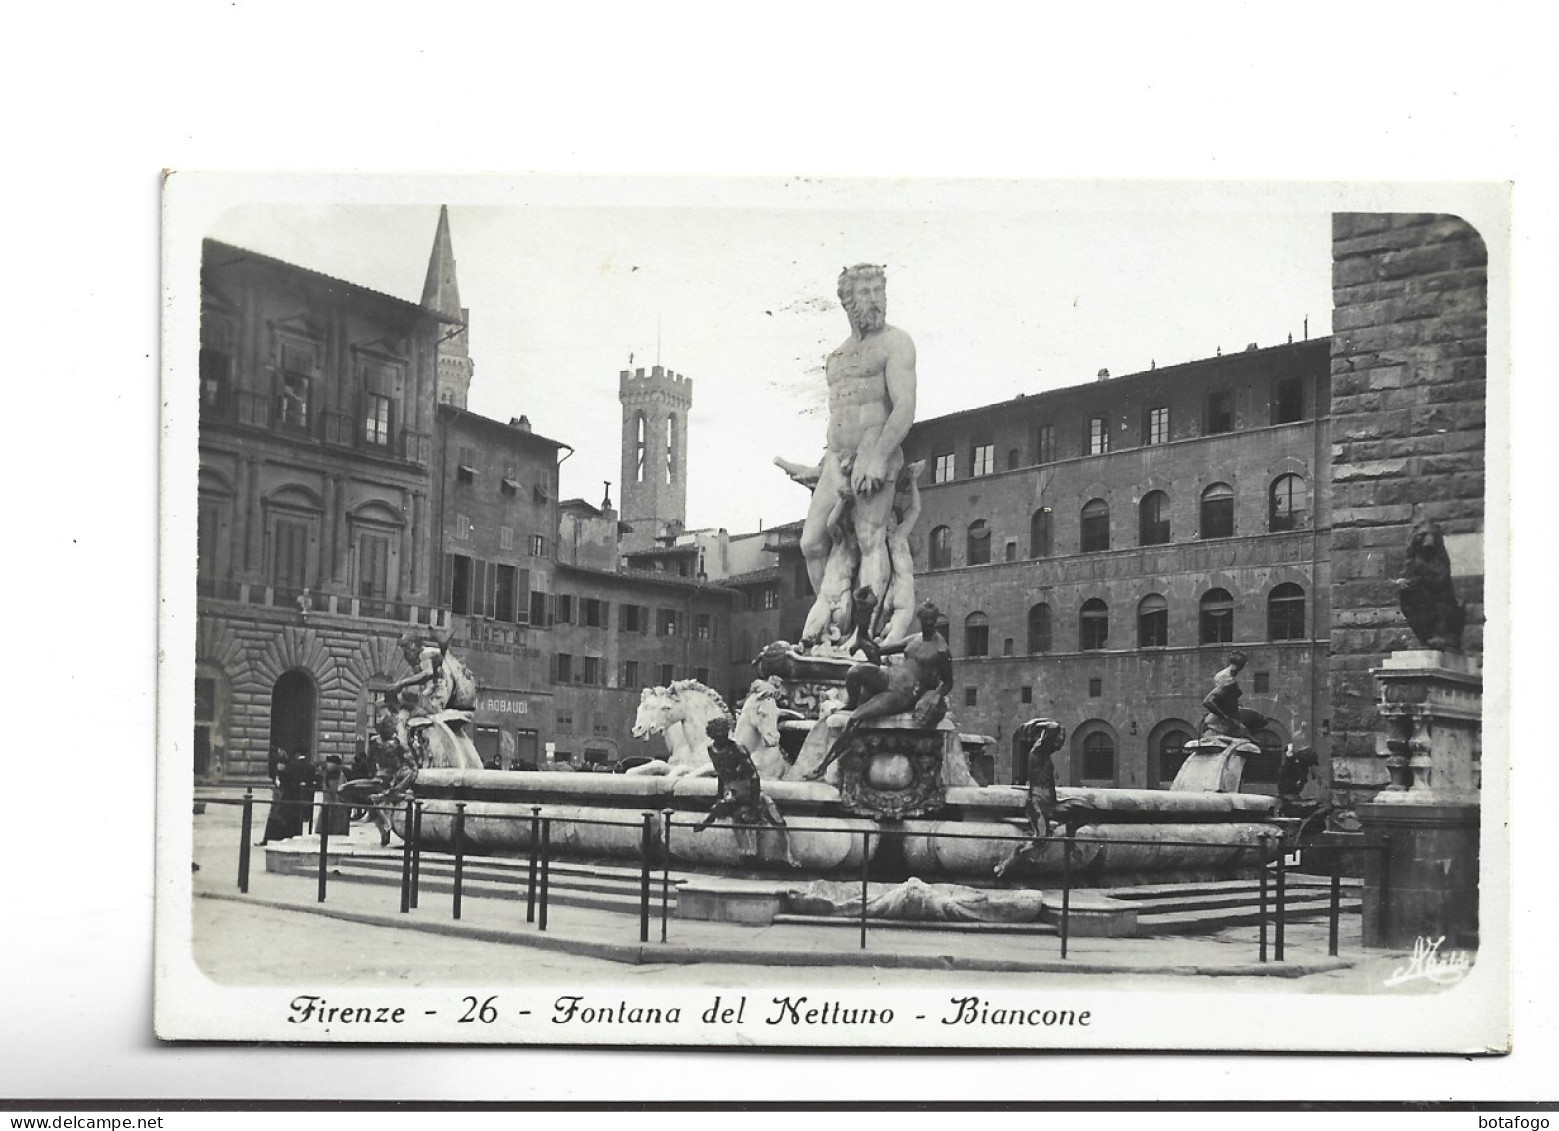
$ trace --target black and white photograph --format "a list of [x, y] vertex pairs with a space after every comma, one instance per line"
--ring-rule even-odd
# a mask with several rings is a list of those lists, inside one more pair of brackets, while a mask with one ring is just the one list
[[1501, 1053], [1510, 1047], [1507, 607], [1509, 186], [1491, 184], [242, 175], [179, 171], [164, 183], [156, 1033], [161, 1040], [679, 1047]]

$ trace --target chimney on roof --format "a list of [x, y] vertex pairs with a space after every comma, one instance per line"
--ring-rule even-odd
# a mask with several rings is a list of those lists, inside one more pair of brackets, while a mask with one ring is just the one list
[[1255, 352], [1258, 348], [1258, 344], [1255, 342], [1249, 342], [1245, 348], [1245, 352]]
[[522, 415], [518, 417], [512, 417], [509, 423], [511, 427], [528, 434], [532, 432], [532, 427], [527, 415]]
[[600, 508], [603, 512], [612, 510], [612, 504], [610, 496], [610, 491], [611, 481], [603, 481], [604, 485], [603, 499]]
[[1111, 377], [1108, 368], [1102, 368], [1098, 370], [1097, 379], [1101, 381], [1107, 380]]

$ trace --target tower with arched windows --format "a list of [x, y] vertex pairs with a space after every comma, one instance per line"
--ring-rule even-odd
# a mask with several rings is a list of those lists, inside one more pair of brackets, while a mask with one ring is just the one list
[[651, 369], [622, 370], [619, 382], [619, 399], [622, 409], [621, 484], [621, 521], [632, 530], [623, 535], [623, 552], [653, 548], [658, 540], [676, 535], [686, 523], [688, 421], [692, 398], [692, 380], [655, 364]]

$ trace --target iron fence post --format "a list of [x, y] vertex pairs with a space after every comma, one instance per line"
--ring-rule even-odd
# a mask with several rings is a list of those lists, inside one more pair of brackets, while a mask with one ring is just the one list
[[411, 859], [409, 903], [412, 909], [417, 909], [419, 905], [420, 885], [420, 869], [422, 853], [422, 827], [424, 812], [424, 802], [417, 800], [408, 815], [410, 819], [407, 830], [410, 837], [411, 851]]
[[1276, 909], [1273, 960], [1280, 962], [1284, 961], [1285, 927], [1286, 855], [1280, 842], [1276, 866]]
[[1061, 957], [1064, 961], [1068, 957], [1071, 872], [1072, 855], [1075, 831], [1069, 828], [1063, 842], [1063, 880], [1061, 934]]
[[550, 841], [551, 817], [543, 818], [541, 832], [541, 848], [540, 905], [538, 929], [544, 932], [547, 928], [549, 899]]
[[653, 812], [646, 811], [642, 813], [641, 830], [640, 893], [639, 909], [640, 943], [649, 942], [649, 929], [653, 828]]
[[452, 912], [452, 918], [458, 921], [461, 917], [463, 888], [464, 828], [465, 808], [466, 802], [457, 800], [452, 832], [454, 859], [454, 878]]
[[317, 901], [322, 903], [326, 900], [329, 835], [329, 816], [328, 803], [322, 803], [321, 816], [318, 824], [319, 834], [319, 847], [317, 871]]
[[243, 802], [241, 822], [241, 839], [238, 866], [238, 888], [242, 894], [248, 892], [251, 857], [251, 844], [253, 809], [253, 787], [246, 787]]
[[527, 903], [526, 923], [536, 922], [536, 896], [540, 831], [540, 806], [532, 806], [531, 829], [529, 852]]
[[412, 909], [412, 823], [416, 818], [412, 808], [412, 800], [408, 796], [405, 805], [405, 819], [404, 832], [401, 836], [401, 915]]
[[869, 872], [871, 831], [867, 830], [863, 832], [861, 874], [860, 950], [866, 949], [867, 939], [868, 876]]
[[1262, 841], [1263, 847], [1259, 861], [1259, 961], [1263, 963], [1268, 962], [1268, 889], [1267, 868], [1265, 860], [1265, 837]]
[[669, 808], [662, 811], [663, 842], [662, 853], [661, 928], [660, 942], [666, 943], [668, 933], [669, 875], [671, 830], [673, 811]]
[[1339, 932], [1341, 877], [1341, 846], [1333, 848], [1331, 865], [1329, 901], [1329, 956], [1336, 957], [1339, 952]]

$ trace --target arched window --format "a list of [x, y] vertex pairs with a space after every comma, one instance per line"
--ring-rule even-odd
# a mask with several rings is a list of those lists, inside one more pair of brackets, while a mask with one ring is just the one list
[[1160, 739], [1157, 752], [1158, 772], [1158, 782], [1160, 786], [1167, 787], [1172, 783], [1189, 755], [1185, 747], [1194, 738], [1188, 730], [1172, 729], [1163, 735]]
[[970, 565], [988, 564], [991, 559], [991, 531], [984, 519], [978, 519], [968, 527], [966, 547], [966, 562]]
[[1081, 777], [1084, 782], [1102, 782], [1113, 783], [1116, 775], [1116, 752], [1114, 740], [1107, 732], [1095, 730], [1083, 738]]
[[966, 617], [964, 632], [965, 649], [964, 654], [970, 657], [981, 657], [989, 655], [989, 619], [981, 612], [973, 612]]
[[1141, 545], [1145, 546], [1166, 544], [1170, 542], [1169, 497], [1162, 491], [1154, 490], [1144, 495], [1139, 506], [1139, 540]]
[[1031, 654], [1050, 652], [1052, 646], [1052, 622], [1050, 606], [1040, 602], [1029, 609], [1027, 619], [1027, 651]]
[[1110, 520], [1108, 504], [1102, 499], [1096, 498], [1085, 504], [1081, 511], [1080, 520], [1080, 552], [1095, 552], [1108, 550], [1110, 546]]
[[678, 446], [676, 413], [668, 415], [667, 421], [666, 444], [666, 482], [674, 485], [678, 473], [677, 462], [677, 450]]
[[1268, 640], [1300, 640], [1306, 637], [1305, 621], [1306, 615], [1304, 590], [1296, 583], [1283, 583], [1274, 587], [1268, 598]]
[[1080, 649], [1084, 651], [1105, 649], [1108, 636], [1108, 607], [1102, 599], [1093, 598], [1083, 604], [1080, 614]]
[[646, 468], [647, 438], [647, 424], [645, 414], [641, 411], [636, 414], [635, 469], [635, 482], [645, 482]]
[[950, 531], [947, 526], [938, 526], [931, 531], [929, 538], [928, 569], [934, 570], [951, 568], [951, 554]]
[[1150, 594], [1138, 604], [1138, 646], [1144, 648], [1159, 648], [1168, 646], [1168, 602], [1161, 594]]
[[1202, 493], [1200, 508], [1200, 537], [1204, 539], [1230, 537], [1234, 534], [1234, 493], [1232, 487], [1226, 483], [1213, 483]]
[[1286, 474], [1274, 480], [1269, 493], [1269, 530], [1273, 532], [1291, 531], [1303, 528], [1308, 523], [1308, 489], [1305, 480], [1297, 474]]
[[1207, 591], [1200, 600], [1200, 643], [1205, 644], [1225, 643], [1233, 641], [1233, 598], [1227, 590], [1216, 588]]
[[1030, 548], [1029, 555], [1031, 559], [1046, 558], [1052, 554], [1052, 510], [1043, 506], [1032, 513], [1030, 528]]

